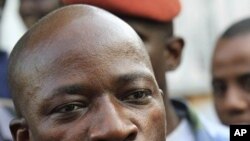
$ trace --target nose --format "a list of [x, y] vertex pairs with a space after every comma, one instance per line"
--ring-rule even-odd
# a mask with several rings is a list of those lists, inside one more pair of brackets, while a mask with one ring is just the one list
[[239, 115], [240, 114], [244, 113], [245, 110], [248, 109], [248, 104], [245, 97], [244, 96], [244, 91], [241, 91], [241, 89], [235, 86], [231, 86], [233, 87], [229, 87], [226, 95], [225, 100], [224, 106], [225, 108], [231, 116]]
[[118, 103], [112, 102], [112, 100], [106, 97], [102, 101], [102, 105], [99, 106], [100, 108], [97, 115], [98, 116], [97, 120], [93, 121], [95, 122], [94, 126], [90, 129], [90, 141], [131, 141], [135, 139], [137, 135], [138, 131], [138, 129], [136, 125], [131, 121], [127, 115], [128, 114], [122, 114], [125, 112], [122, 108]]

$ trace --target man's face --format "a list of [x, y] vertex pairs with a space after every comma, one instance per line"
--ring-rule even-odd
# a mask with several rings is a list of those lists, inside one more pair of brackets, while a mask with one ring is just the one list
[[22, 18], [25, 24], [28, 28], [32, 26], [35, 23], [41, 18], [53, 10], [60, 7], [60, 0], [20, 0], [20, 7], [19, 11]]
[[[103, 30], [92, 24], [83, 25], [81, 22], [79, 25], [71, 25], [73, 29], [64, 28], [65, 31], [58, 30], [54, 38], [48, 37], [44, 42], [38, 43], [30, 43], [43, 47], [31, 51], [25, 58], [27, 64], [31, 64], [24, 69], [31, 71], [25, 72], [30, 77], [26, 77], [29, 81], [27, 90], [32, 94], [23, 100], [25, 107], [23, 114], [29, 128], [29, 140], [40, 141], [106, 141], [165, 141], [165, 114], [163, 101], [150, 66], [143, 56], [139, 46], [138, 38], [135, 40], [131, 34], [120, 28], [117, 31], [113, 24], [109, 25], [109, 30]], [[88, 35], [79, 29], [80, 25], [89, 27]], [[95, 21], [92, 23], [98, 23], [101, 21]], [[101, 25], [105, 25], [104, 21]], [[33, 56], [31, 59], [29, 55]], [[95, 33], [92, 33], [94, 29]]]
[[226, 39], [222, 39], [218, 42], [213, 60], [213, 70], [212, 68], [213, 81], [212, 83], [214, 92], [215, 106], [220, 119], [223, 123], [227, 125], [232, 124], [250, 124], [250, 49], [250, 34], [245, 34], [241, 35], [232, 38]]

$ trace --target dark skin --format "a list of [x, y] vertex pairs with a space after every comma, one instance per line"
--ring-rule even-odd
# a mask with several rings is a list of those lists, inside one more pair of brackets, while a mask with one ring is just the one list
[[29, 28], [40, 19], [44, 16], [48, 14], [50, 12], [58, 8], [62, 5], [60, 1], [61, 0], [20, 0], [20, 6], [19, 11], [20, 15], [22, 18], [26, 26]]
[[0, 28], [3, 28], [1, 26], [2, 14], [5, 3], [5, 0], [0, 0]]
[[142, 42], [132, 28], [119, 19], [104, 11], [89, 6], [79, 5], [66, 7], [47, 17], [34, 26], [19, 42], [11, 55], [10, 64], [10, 81], [11, 87], [14, 93], [14, 101], [19, 117], [13, 120], [10, 125], [13, 136], [16, 141], [117, 141], [165, 141], [165, 111], [161, 93], [154, 77], [150, 62]]
[[5, 2], [5, 1], [6, 0], [0, 0], [0, 5], [1, 11], [4, 6]]
[[136, 31], [143, 41], [147, 50], [149, 54], [158, 85], [163, 90], [164, 94], [164, 102], [166, 111], [167, 125], [167, 134], [171, 133], [178, 125], [180, 120], [176, 114], [171, 103], [168, 95], [167, 86], [167, 81], [165, 75], [166, 72], [177, 69], [181, 59], [181, 53], [184, 46], [184, 42], [181, 38], [173, 36], [173, 27], [172, 22], [158, 22], [144, 19], [128, 17], [121, 16], [123, 20], [124, 20]]
[[250, 50], [249, 52], [250, 44], [250, 35], [248, 32], [247, 34], [243, 34], [230, 38], [223, 38], [218, 41], [213, 58], [212, 66], [212, 70], [214, 95], [215, 107], [218, 115], [222, 123], [226, 125], [235, 124], [249, 124], [250, 122], [250, 66]]

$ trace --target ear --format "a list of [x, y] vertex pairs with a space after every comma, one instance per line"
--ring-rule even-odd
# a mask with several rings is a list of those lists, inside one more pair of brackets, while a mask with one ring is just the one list
[[167, 52], [169, 53], [166, 53], [167, 63], [167, 71], [174, 70], [179, 66], [181, 59], [182, 51], [185, 43], [183, 39], [179, 37], [173, 37], [169, 39], [166, 46], [166, 52]]
[[26, 122], [24, 118], [19, 118], [17, 119], [18, 118], [14, 119], [10, 122], [10, 130], [12, 134], [13, 140], [16, 141], [27, 141], [31, 140], [29, 138], [29, 130]]

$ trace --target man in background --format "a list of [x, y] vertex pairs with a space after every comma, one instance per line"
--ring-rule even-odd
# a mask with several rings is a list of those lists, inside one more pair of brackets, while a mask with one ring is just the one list
[[20, 0], [20, 6], [19, 11], [20, 15], [23, 20], [25, 25], [29, 28], [40, 19], [44, 16], [48, 14], [50, 12], [60, 7], [61, 5], [61, 4], [60, 0]]
[[214, 101], [216, 110], [219, 117], [222, 123], [226, 125], [235, 124], [250, 124], [250, 17], [234, 24], [227, 29], [219, 38], [216, 45], [213, 56], [212, 61], [212, 82], [214, 97]]
[[80, 3], [93, 5], [98, 6], [107, 10], [115, 14], [121, 18], [134, 28], [134, 29], [141, 38], [142, 39], [149, 54], [157, 82], [164, 93], [164, 99], [167, 118], [166, 117], [167, 123], [167, 136], [166, 141], [204, 141], [221, 140], [216, 137], [209, 134], [207, 130], [202, 124], [194, 113], [189, 109], [187, 105], [182, 102], [174, 100], [170, 100], [168, 93], [167, 88], [165, 73], [169, 71], [175, 70], [178, 66], [180, 62], [181, 58], [181, 54], [184, 44], [183, 39], [178, 37], [174, 36], [173, 25], [173, 19], [177, 16], [181, 9], [180, 4], [178, 0], [130, 0], [123, 1], [117, 0], [110, 0], [106, 1], [100, 0], [62, 0], [65, 4], [69, 4]]

